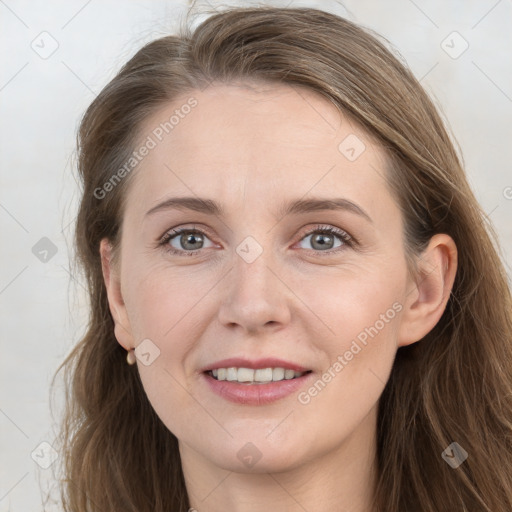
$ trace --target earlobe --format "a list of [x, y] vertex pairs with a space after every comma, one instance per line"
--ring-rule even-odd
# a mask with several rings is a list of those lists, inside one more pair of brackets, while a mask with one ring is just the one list
[[457, 248], [452, 238], [446, 234], [436, 234], [431, 239], [428, 246], [418, 259], [417, 264], [418, 271], [415, 281], [405, 297], [403, 314], [398, 336], [398, 346], [405, 346], [413, 343], [421, 339], [433, 329], [440, 319], [445, 310], [454, 283], [457, 267]]
[[107, 238], [101, 240], [99, 252], [100, 252], [102, 271], [109, 304], [109, 308], [115, 324], [115, 336], [119, 343], [127, 350], [129, 350], [134, 347], [133, 339], [128, 318], [125, 304], [122, 295], [120, 285], [120, 278], [118, 270], [113, 263], [113, 259], [112, 246]]

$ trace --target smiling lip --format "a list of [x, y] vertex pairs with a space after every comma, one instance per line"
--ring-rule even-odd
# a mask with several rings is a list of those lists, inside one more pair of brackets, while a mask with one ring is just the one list
[[[314, 377], [312, 371], [300, 365], [274, 358], [267, 358], [250, 361], [242, 358], [230, 358], [213, 363], [203, 369], [201, 376], [213, 392], [225, 399], [238, 404], [253, 405], [265, 405], [276, 401], [296, 392]], [[308, 372], [300, 377], [263, 384], [246, 384], [233, 381], [217, 381], [209, 372], [209, 370], [228, 367], [249, 368], [255, 369], [280, 367], [300, 372]]]
[[285, 369], [290, 369], [299, 372], [304, 372], [309, 370], [309, 369], [294, 363], [275, 358], [265, 358], [254, 360], [250, 360], [242, 358], [229, 358], [212, 363], [200, 370], [202, 372], [206, 372], [214, 369], [231, 367], [257, 369], [281, 367]]

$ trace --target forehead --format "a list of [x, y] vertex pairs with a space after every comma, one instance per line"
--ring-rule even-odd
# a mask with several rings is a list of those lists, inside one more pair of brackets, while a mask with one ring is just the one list
[[242, 208], [242, 201], [257, 206], [264, 199], [267, 205], [277, 201], [281, 204], [283, 196], [300, 197], [310, 193], [314, 195], [332, 195], [333, 191], [370, 206], [374, 195], [382, 195], [385, 184], [385, 156], [368, 134], [335, 107], [329, 100], [306, 88], [280, 84], [241, 84], [212, 85], [202, 91], [194, 90], [163, 106], [142, 124], [141, 141], [152, 139], [154, 145], [137, 167], [133, 192], [138, 198], [137, 204], [149, 207], [167, 195], [194, 195], [213, 198], [222, 203], [230, 203]]

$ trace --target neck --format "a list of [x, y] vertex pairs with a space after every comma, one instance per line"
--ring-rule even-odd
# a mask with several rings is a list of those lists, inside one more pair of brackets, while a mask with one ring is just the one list
[[371, 505], [376, 476], [376, 407], [356, 428], [349, 437], [333, 448], [311, 460], [295, 466], [286, 471], [241, 473], [223, 469], [188, 446], [180, 442], [180, 452], [186, 485], [191, 507], [199, 512], [265, 512], [277, 508], [291, 512], [313, 511], [318, 512], [331, 512], [335, 510], [346, 512], [373, 512]]

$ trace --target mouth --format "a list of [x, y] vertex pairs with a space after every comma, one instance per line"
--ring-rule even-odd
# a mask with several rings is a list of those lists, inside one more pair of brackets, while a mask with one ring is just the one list
[[312, 372], [312, 370], [298, 371], [289, 368], [279, 367], [254, 368], [238, 367], [225, 367], [221, 368], [216, 368], [203, 372], [208, 375], [216, 381], [226, 381], [240, 384], [251, 385], [259, 385], [294, 380]]
[[[264, 365], [255, 362], [247, 364], [245, 360], [246, 366], [222, 366], [204, 369], [202, 373], [207, 389], [226, 400], [236, 404], [247, 406], [261, 406], [273, 403], [297, 393], [314, 379], [313, 371], [294, 365], [288, 364], [294, 368], [286, 368], [282, 366], [266, 366], [271, 362], [267, 361]], [[250, 364], [253, 368], [248, 368]]]
[[203, 381], [210, 391], [226, 400], [238, 404], [260, 406], [279, 401], [296, 393], [311, 382], [315, 375], [313, 370], [291, 361], [274, 357], [269, 357], [254, 359], [243, 357], [232, 357], [227, 359], [219, 360], [199, 370], [203, 377]]

